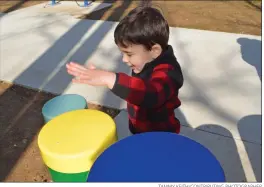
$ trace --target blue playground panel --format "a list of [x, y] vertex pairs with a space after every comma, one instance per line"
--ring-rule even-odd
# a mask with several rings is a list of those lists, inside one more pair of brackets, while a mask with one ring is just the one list
[[64, 113], [67, 112], [75, 110], [83, 109], [87, 108], [87, 103], [85, 98], [79, 95], [75, 94], [64, 94], [66, 95], [62, 95], [55, 97], [47, 102], [48, 103], [45, 103], [42, 109], [42, 114], [44, 118], [45, 123], [46, 123], [55, 117]]
[[165, 132], [149, 132], [130, 136], [112, 145], [99, 156], [93, 165], [89, 173], [88, 182], [225, 182], [225, 177], [224, 172], [220, 164], [212, 153], [206, 148], [193, 140], [181, 135]]

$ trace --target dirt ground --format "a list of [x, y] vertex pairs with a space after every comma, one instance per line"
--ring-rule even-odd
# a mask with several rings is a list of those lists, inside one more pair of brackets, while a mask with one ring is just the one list
[[[261, 1], [222, 1], [224, 0], [216, 1], [168, 1], [165, 0], [161, 1], [151, 1], [150, 4], [155, 7], [162, 11], [170, 26], [175, 27], [180, 27], [207, 30], [246, 34], [261, 35]], [[139, 4], [141, 4], [141, 1], [127, 1], [125, 2], [121, 1], [117, 1], [112, 7], [97, 11], [89, 15], [81, 17], [84, 18], [98, 20], [98, 19], [112, 21], [118, 21], [124, 17], [127, 13]], [[107, 2], [112, 2], [108, 0]]]
[[[41, 114], [41, 109], [44, 103], [56, 95], [48, 93], [40, 92], [19, 86], [6, 83], [0, 81], [0, 135], [1, 139], [0, 144], [0, 181], [19, 182], [45, 182], [50, 180], [50, 177], [45, 166], [43, 165], [36, 142], [37, 135], [44, 123]], [[261, 1], [151, 1], [151, 5], [160, 9], [168, 21], [170, 26], [200, 29], [218, 31], [259, 35], [261, 34]], [[111, 2], [114, 6], [80, 17], [83, 19], [88, 19], [118, 21], [128, 13], [132, 9], [142, 2], [140, 1], [121, 1], [107, 0], [103, 2]], [[1, 1], [0, 6], [0, 12], [7, 13], [22, 8], [48, 1], [15, 1], [11, 1]], [[118, 110], [111, 109], [100, 106], [89, 104], [89, 108], [96, 108], [105, 112], [114, 117], [118, 114]]]
[[[13, 85], [0, 81], [0, 159], [0, 181], [19, 182], [23, 181], [24, 182], [45, 182], [50, 180], [50, 177], [45, 166], [43, 165], [37, 144], [37, 135], [44, 123], [41, 111], [44, 103], [56, 96], [49, 93], [39, 92], [35, 90], [25, 88], [17, 85]], [[88, 103], [88, 108], [97, 109], [102, 111], [114, 118], [119, 112], [118, 110]]]

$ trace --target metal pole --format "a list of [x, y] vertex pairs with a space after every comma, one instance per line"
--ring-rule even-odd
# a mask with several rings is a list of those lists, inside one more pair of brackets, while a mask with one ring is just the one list
[[56, 0], [50, 0], [52, 1], [51, 4], [51, 5], [55, 5], [56, 4]]
[[88, 0], [84, 0], [84, 7], [87, 7], [89, 3]]
[[84, 4], [83, 7], [88, 7], [91, 3], [92, 5], [92, 1], [86, 0], [84, 0]]

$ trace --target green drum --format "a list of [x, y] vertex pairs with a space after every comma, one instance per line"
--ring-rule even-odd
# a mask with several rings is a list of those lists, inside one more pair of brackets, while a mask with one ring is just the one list
[[85, 172], [75, 173], [64, 173], [56, 171], [50, 168], [48, 168], [53, 181], [56, 182], [86, 182], [88, 177], [89, 171]]

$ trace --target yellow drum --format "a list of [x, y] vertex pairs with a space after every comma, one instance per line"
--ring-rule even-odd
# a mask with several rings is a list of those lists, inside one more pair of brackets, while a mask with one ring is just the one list
[[38, 137], [38, 145], [44, 162], [50, 171], [53, 181], [58, 182], [86, 182], [90, 168], [98, 156], [109, 146], [117, 141], [116, 127], [113, 119], [107, 114], [97, 110], [86, 109], [85, 109], [68, 112], [54, 118], [45, 125], [41, 130]]

